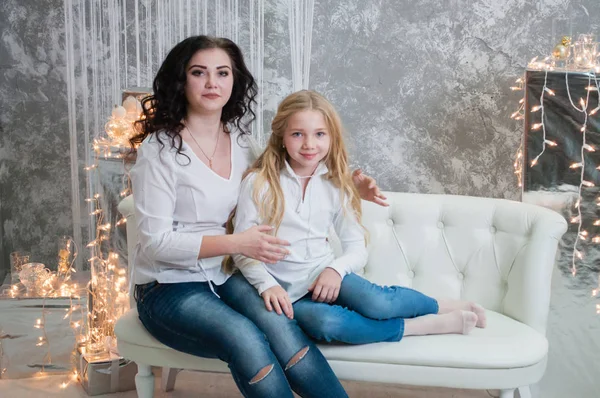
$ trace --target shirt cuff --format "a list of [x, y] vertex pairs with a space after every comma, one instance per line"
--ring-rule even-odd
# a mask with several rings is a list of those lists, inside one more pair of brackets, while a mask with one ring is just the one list
[[257, 285], [256, 288], [260, 296], [262, 293], [270, 288], [275, 286], [279, 286], [279, 283], [273, 278], [271, 278], [271, 279]]
[[342, 279], [348, 274], [348, 272], [344, 266], [337, 260], [337, 259], [333, 261], [332, 264], [327, 267], [328, 268], [330, 268], [334, 270], [339, 274]]

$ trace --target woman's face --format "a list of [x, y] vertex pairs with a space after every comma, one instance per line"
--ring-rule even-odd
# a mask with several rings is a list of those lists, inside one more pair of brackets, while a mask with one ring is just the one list
[[185, 94], [188, 104], [188, 112], [208, 113], [221, 112], [231, 95], [234, 81], [232, 67], [230, 58], [224, 50], [217, 48], [201, 50], [195, 53], [186, 67], [186, 75]]

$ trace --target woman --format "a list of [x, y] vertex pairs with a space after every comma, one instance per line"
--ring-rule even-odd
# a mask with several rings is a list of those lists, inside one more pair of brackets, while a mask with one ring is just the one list
[[[267, 263], [276, 263], [288, 253], [285, 247], [288, 243], [266, 234], [272, 228], [258, 225], [238, 234], [225, 235], [224, 223], [237, 201], [242, 175], [253, 159], [245, 129], [254, 116], [251, 108], [256, 92], [255, 82], [245, 65], [240, 49], [228, 39], [196, 36], [184, 40], [172, 49], [161, 66], [153, 83], [153, 95], [143, 102], [145, 118], [140, 122], [141, 133], [130, 141], [137, 147], [137, 161], [131, 172], [139, 241], [133, 256], [135, 292], [140, 319], [149, 332], [162, 343], [177, 350], [203, 357], [218, 358], [228, 363], [237, 386], [245, 397], [293, 397], [292, 390], [304, 397], [346, 397], [346, 393], [321, 353], [292, 320], [266, 311], [249, 311], [242, 315], [230, 307], [243, 299], [245, 280], [236, 279], [235, 285], [221, 269], [222, 256], [239, 254]], [[355, 179], [364, 198], [381, 203], [384, 199], [371, 179], [357, 172]]]

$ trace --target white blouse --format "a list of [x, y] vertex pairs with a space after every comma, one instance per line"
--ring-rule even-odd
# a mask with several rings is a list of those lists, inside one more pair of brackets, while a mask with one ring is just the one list
[[[236, 264], [249, 282], [257, 289], [259, 294], [271, 287], [279, 285], [286, 290], [293, 303], [308, 293], [308, 288], [327, 266], [339, 273], [342, 278], [348, 273], [361, 271], [366, 264], [368, 255], [365, 243], [365, 232], [351, 209], [341, 203], [339, 188], [326, 178], [327, 168], [322, 162], [318, 167], [309, 181], [303, 198], [301, 177], [297, 176], [287, 162], [285, 168], [281, 170], [280, 181], [283, 192], [285, 204], [282, 222], [276, 236], [290, 242], [288, 257], [274, 264], [267, 264], [239, 255], [233, 256]], [[252, 198], [256, 174], [252, 173], [246, 177], [242, 183], [235, 220], [235, 233], [263, 223], [258, 214], [258, 209]], [[341, 243], [342, 254], [336, 259], [330, 242], [330, 235], [335, 232]]]
[[175, 148], [170, 148], [170, 138], [162, 132], [160, 137], [164, 147], [159, 144], [154, 134], [145, 139], [137, 151], [137, 160], [130, 173], [132, 184], [139, 241], [133, 256], [134, 271], [133, 283], [144, 284], [155, 280], [161, 283], [200, 281], [211, 281], [219, 286], [229, 278], [221, 269], [222, 256], [198, 259], [203, 236], [225, 235], [225, 223], [230, 213], [237, 203], [242, 175], [256, 156], [253, 152], [254, 145], [248, 136], [235, 131], [230, 133], [231, 149], [231, 173], [228, 179], [219, 176], [197, 157], [190, 147], [183, 140], [182, 149], [183, 155], [177, 155]]

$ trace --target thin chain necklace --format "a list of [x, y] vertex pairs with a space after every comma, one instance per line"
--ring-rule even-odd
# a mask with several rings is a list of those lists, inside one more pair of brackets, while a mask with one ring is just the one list
[[191, 131], [186, 124], [185, 126], [194, 142], [196, 143], [197, 147], [201, 150], [202, 154], [206, 157], [209, 163], [209, 167], [212, 171], [213, 167], [213, 166], [212, 162], [215, 155], [216, 151], [217, 150], [221, 131], [221, 124], [219, 124], [216, 143], [213, 151], [212, 156], [209, 157], [203, 150], [193, 135]]

